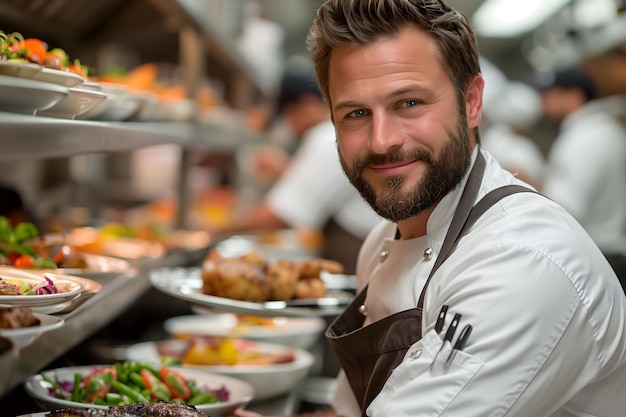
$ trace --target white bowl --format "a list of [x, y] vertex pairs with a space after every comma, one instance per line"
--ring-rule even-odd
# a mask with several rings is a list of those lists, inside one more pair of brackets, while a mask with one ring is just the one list
[[[213, 404], [195, 405], [196, 409], [208, 416], [214, 417], [231, 416], [233, 411], [251, 401], [254, 396], [254, 388], [249, 384], [236, 378], [192, 369], [179, 369], [180, 373], [187, 379], [194, 379], [198, 386], [206, 386], [213, 389], [218, 389], [223, 386], [229, 391], [230, 397], [228, 401]], [[41, 373], [28, 378], [24, 385], [26, 391], [43, 410], [56, 410], [66, 408], [82, 408], [109, 409], [105, 406], [69, 401], [50, 396], [48, 392], [49, 383], [44, 380]], [[60, 368], [41, 372], [54, 380], [73, 381], [75, 372], [86, 376], [95, 366]]]
[[208, 313], [173, 317], [164, 322], [164, 329], [172, 335], [190, 334], [210, 336], [235, 337], [307, 349], [311, 348], [318, 339], [326, 326], [323, 319], [316, 317], [296, 317], [290, 318], [284, 317], [258, 318], [258, 324], [255, 317], [250, 317], [247, 321], [245, 317], [227, 313]]
[[10, 329], [0, 329], [0, 336], [6, 338], [11, 339], [15, 344], [15, 345], [21, 349], [31, 344], [36, 339], [44, 333], [61, 327], [64, 323], [63, 319], [55, 316], [37, 313], [33, 313], [34, 316], [40, 320], [40, 324], [35, 326]]
[[[262, 353], [283, 354], [293, 353], [294, 360], [290, 362], [262, 365], [182, 365], [176, 369], [197, 369], [229, 376], [243, 380], [251, 384], [255, 391], [254, 401], [265, 400], [283, 395], [295, 389], [300, 381], [306, 377], [314, 362], [314, 356], [306, 350], [273, 344], [260, 342], [248, 341], [250, 346]], [[151, 362], [157, 364], [161, 363], [161, 357], [159, 353], [157, 344], [174, 350], [185, 346], [185, 342], [178, 340], [169, 340], [154, 342], [145, 342], [129, 346], [125, 351], [126, 360], [139, 360]]]
[[107, 99], [107, 95], [105, 93], [79, 88], [69, 88], [69, 94], [67, 97], [48, 109], [35, 113], [39, 116], [59, 118], [72, 119], [85, 113], [98, 106]]

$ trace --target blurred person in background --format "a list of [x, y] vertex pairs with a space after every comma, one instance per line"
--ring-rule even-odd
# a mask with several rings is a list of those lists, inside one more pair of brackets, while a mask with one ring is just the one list
[[540, 87], [543, 109], [547, 117], [560, 123], [558, 135], [550, 147], [543, 190], [545, 195], [561, 205], [572, 214], [587, 231], [608, 259], [626, 290], [626, 128], [608, 109], [604, 99], [597, 99], [593, 79], [582, 68], [569, 68], [556, 73], [551, 83]]
[[[535, 126], [542, 116], [542, 109], [541, 98], [535, 89], [528, 85], [518, 81], [505, 80], [499, 87], [493, 96], [485, 95], [483, 107], [483, 123], [481, 127], [481, 142], [482, 148], [490, 152], [500, 164], [504, 168], [522, 180], [540, 191], [544, 171], [545, 159], [537, 143], [528, 136], [528, 132]], [[485, 74], [486, 86], [490, 83], [489, 75]]]
[[299, 229], [316, 229], [322, 231], [323, 240], [322, 256], [342, 263], [347, 274], [354, 273], [358, 252], [363, 239], [380, 219], [349, 182], [342, 169], [337, 152], [334, 129], [327, 104], [323, 100], [313, 73], [309, 71], [285, 72], [281, 81], [277, 101], [277, 111], [298, 138], [299, 144], [284, 169], [259, 203], [235, 216], [226, 226], [212, 232], [222, 235], [255, 231], [277, 230], [286, 228]]

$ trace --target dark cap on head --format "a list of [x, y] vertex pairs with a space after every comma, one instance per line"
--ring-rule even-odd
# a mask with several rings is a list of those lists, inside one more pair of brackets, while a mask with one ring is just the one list
[[303, 95], [312, 94], [322, 99], [322, 96], [313, 73], [304, 71], [306, 72], [289, 72], [284, 74], [282, 78], [276, 104], [278, 112], [282, 112], [287, 105], [298, 101]]
[[576, 88], [581, 90], [585, 95], [587, 101], [594, 99], [596, 96], [596, 89], [593, 81], [590, 75], [582, 69], [578, 67], [573, 67], [557, 71], [551, 81], [538, 86], [539, 91], [544, 91], [552, 87], [571, 88]]

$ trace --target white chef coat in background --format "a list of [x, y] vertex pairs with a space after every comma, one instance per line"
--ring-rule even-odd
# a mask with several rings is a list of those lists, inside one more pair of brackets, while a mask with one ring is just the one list
[[350, 183], [342, 169], [339, 159], [335, 138], [335, 128], [330, 120], [310, 129], [303, 135], [302, 142], [284, 173], [269, 191], [267, 195], [267, 202], [272, 211], [293, 227], [322, 229], [329, 219], [334, 219], [339, 226], [358, 238], [364, 238], [368, 233], [381, 219], [361, 197], [357, 191]]
[[[500, 416], [514, 417], [583, 416], [617, 417], [626, 414], [626, 299], [615, 275], [594, 242], [568, 213], [549, 199], [533, 193], [520, 193], [501, 200], [481, 217], [435, 274], [426, 292], [422, 324], [423, 338], [411, 347], [380, 393], [367, 409], [367, 415], [375, 417], [432, 416], [477, 417]], [[462, 191], [461, 187], [445, 197], [429, 217], [426, 236], [408, 240], [395, 240], [396, 226], [389, 222], [381, 222], [367, 238], [360, 253], [357, 271], [360, 288], [369, 283], [366, 303], [366, 324], [417, 306], [420, 294], [438, 253]], [[492, 156], [483, 151], [487, 164], [478, 199], [494, 188], [520, 182], [501, 168]], [[466, 324], [473, 325], [473, 330], [464, 349], [457, 352], [448, 366], [445, 362], [452, 348], [441, 341], [455, 313], [463, 314], [453, 342]], [[345, 377], [341, 373], [334, 404], [339, 415], [349, 417], [361, 415]], [[442, 305], [449, 305], [443, 332], [438, 336], [433, 329]], [[428, 247], [434, 251], [431, 258], [422, 255]], [[388, 257], [378, 256], [388, 250]]]
[[557, 137], [550, 150], [543, 188], [544, 194], [562, 206], [574, 216], [590, 235], [605, 254], [626, 255], [626, 129], [607, 111], [604, 102], [597, 100], [589, 103], [563, 120]]

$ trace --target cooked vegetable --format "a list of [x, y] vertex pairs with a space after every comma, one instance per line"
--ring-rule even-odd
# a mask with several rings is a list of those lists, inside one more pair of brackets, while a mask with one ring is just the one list
[[229, 397], [228, 390], [223, 386], [216, 389], [211, 389], [207, 387], [198, 387], [195, 380], [189, 380], [176, 371], [166, 367], [156, 368], [150, 364], [125, 361], [108, 367], [94, 368], [89, 375], [75, 374], [73, 381], [64, 381], [42, 374], [42, 378], [49, 383], [49, 394], [54, 397], [84, 403], [91, 403], [101, 405], [121, 405], [142, 402], [157, 402], [161, 401], [174, 402], [183, 401], [198, 405], [227, 401]]

